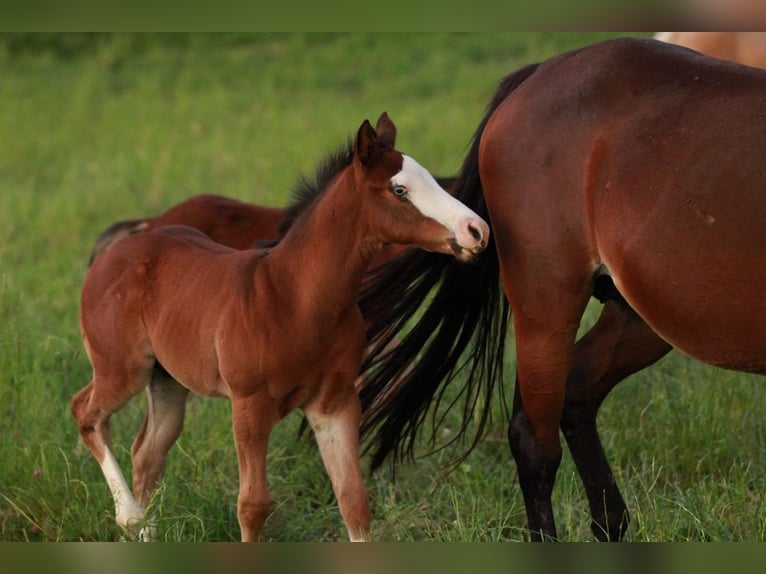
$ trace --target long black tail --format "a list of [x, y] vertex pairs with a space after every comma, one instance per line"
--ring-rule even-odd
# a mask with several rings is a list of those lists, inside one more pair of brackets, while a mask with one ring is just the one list
[[[362, 435], [367, 451], [372, 450], [372, 469], [378, 468], [390, 453], [395, 460], [412, 459], [419, 431], [425, 422], [432, 420], [431, 446], [435, 446], [438, 428], [445, 412], [462, 402], [462, 422], [457, 432], [440, 449], [463, 440], [472, 432], [470, 443], [457, 460], [463, 460], [478, 443], [487, 429], [497, 386], [503, 399], [501, 386], [505, 344], [510, 314], [500, 283], [498, 257], [492, 236], [487, 248], [476, 263], [463, 265], [450, 256], [413, 250], [376, 271], [363, 290], [359, 304], [369, 325], [368, 335], [373, 349], [363, 369], [366, 379], [359, 390], [363, 408]], [[490, 221], [479, 176], [478, 156], [480, 137], [491, 115], [507, 96], [537, 69], [536, 63], [509, 75], [500, 84], [473, 138], [472, 144], [453, 188], [454, 195], [486, 220]], [[445, 392], [450, 381], [466, 369], [467, 373], [460, 389], [447, 398]], [[407, 326], [414, 321], [401, 341], [391, 349], [394, 337]], [[430, 303], [422, 310], [424, 300], [430, 295]]]

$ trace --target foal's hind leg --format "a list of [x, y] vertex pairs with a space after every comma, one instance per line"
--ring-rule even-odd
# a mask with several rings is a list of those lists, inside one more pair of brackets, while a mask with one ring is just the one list
[[164, 471], [168, 452], [178, 437], [182, 429], [184, 419], [186, 402], [189, 391], [173, 379], [155, 370], [151, 381], [146, 390], [147, 402], [147, 414], [142, 427], [134, 442], [132, 449], [133, 489], [136, 498], [141, 506], [145, 509]]
[[316, 401], [305, 407], [304, 411], [312, 427], [325, 467], [330, 478], [337, 501], [351, 541], [358, 542], [369, 540], [370, 512], [368, 498], [361, 470], [359, 451], [359, 432], [361, 413], [359, 398], [353, 386], [348, 386], [340, 396], [333, 396], [331, 402]]
[[133, 496], [112, 452], [109, 423], [109, 417], [142, 388], [143, 384], [126, 383], [121, 385], [118, 377], [109, 378], [109, 382], [95, 374], [91, 382], [74, 396], [71, 402], [71, 411], [77, 422], [83, 440], [99, 464], [110, 489], [115, 505], [116, 523], [132, 532], [144, 518], [143, 510]]
[[592, 530], [599, 540], [619, 540], [624, 535], [628, 522], [628, 512], [604, 452], [597, 430], [596, 417], [603, 400], [616, 385], [630, 375], [652, 364], [669, 352], [672, 347], [661, 339], [625, 304], [607, 300], [599, 319], [590, 331], [578, 341], [575, 347], [572, 367], [567, 382], [567, 395], [561, 427], [585, 487], [593, 519]]

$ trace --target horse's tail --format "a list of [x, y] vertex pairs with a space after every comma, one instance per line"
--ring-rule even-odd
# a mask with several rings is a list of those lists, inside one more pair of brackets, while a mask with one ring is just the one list
[[[462, 401], [462, 422], [459, 429], [443, 447], [465, 439], [473, 427], [471, 442], [457, 460], [463, 460], [477, 444], [487, 429], [498, 380], [502, 377], [505, 343], [510, 313], [500, 282], [498, 258], [493, 234], [485, 251], [474, 264], [462, 264], [450, 256], [411, 250], [375, 271], [363, 289], [360, 306], [369, 326], [368, 334], [373, 348], [363, 370], [365, 378], [359, 390], [363, 409], [362, 436], [373, 453], [371, 465], [375, 470], [391, 452], [395, 459], [413, 458], [416, 439], [422, 425], [428, 420], [432, 421], [431, 445], [435, 446], [437, 429], [445, 411]], [[453, 194], [485, 219], [489, 219], [479, 175], [479, 146], [482, 133], [491, 115], [507, 96], [537, 69], [536, 63], [511, 74], [501, 82], [478, 128], [453, 188]], [[445, 397], [446, 384], [467, 367], [468, 371], [460, 390]], [[393, 343], [395, 335], [412, 321], [412, 325], [398, 345]], [[424, 300], [433, 290], [433, 296], [427, 306], [415, 320]]]
[[91, 253], [88, 265], [91, 266], [95, 260], [106, 252], [120, 239], [126, 236], [145, 230], [148, 226], [146, 220], [125, 220], [114, 223], [100, 234], [95, 243]]

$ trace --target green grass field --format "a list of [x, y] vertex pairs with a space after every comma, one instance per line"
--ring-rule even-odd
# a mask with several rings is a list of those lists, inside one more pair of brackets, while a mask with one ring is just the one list
[[[113, 521], [113, 503], [96, 462], [82, 445], [68, 407], [71, 396], [90, 379], [90, 370], [78, 333], [79, 293], [92, 244], [99, 232], [116, 220], [157, 213], [193, 193], [215, 192], [268, 205], [286, 204], [292, 183], [353, 133], [362, 121], [388, 111], [398, 128], [398, 146], [438, 175], [456, 171], [498, 80], [519, 66], [610, 36], [606, 34], [513, 33], [509, 34], [220, 35], [65, 37], [0, 36], [0, 525], [0, 541], [119, 540], [122, 534]], [[708, 367], [673, 353], [658, 364], [615, 389], [599, 416], [603, 439], [633, 517], [628, 539], [635, 541], [765, 540], [766, 435], [762, 380]], [[395, 482], [386, 469], [369, 477], [374, 539], [384, 541], [524, 541], [525, 512], [505, 437], [505, 423], [497, 417], [488, 436], [463, 464], [450, 474], [441, 472], [446, 453], [399, 466]], [[236, 517], [237, 472], [227, 401], [195, 398], [190, 402], [185, 430], [171, 454], [166, 477], [151, 507], [162, 539], [173, 541], [228, 541], [240, 538]], [[344, 540], [346, 535], [330, 486], [310, 437], [296, 440], [300, 417], [296, 412], [276, 427], [268, 458], [273, 510], [264, 534], [267, 540]], [[563, 540], [592, 540], [586, 502], [572, 462], [565, 454], [555, 491], [558, 526]], [[143, 416], [143, 396], [112, 418], [116, 454], [129, 475], [129, 448]], [[599, 310], [595, 304], [585, 319], [592, 321]]]

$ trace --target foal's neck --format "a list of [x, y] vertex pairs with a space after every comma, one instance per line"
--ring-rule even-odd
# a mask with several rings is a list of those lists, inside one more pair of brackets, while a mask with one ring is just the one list
[[348, 168], [339, 175], [313, 204], [295, 221], [282, 241], [273, 249], [268, 259], [270, 270], [285, 288], [280, 294], [284, 298], [290, 298], [307, 312], [326, 316], [341, 313], [356, 302], [363, 277], [373, 258], [383, 247], [383, 243], [368, 234], [369, 227], [362, 216], [362, 194], [354, 188], [353, 172]]

